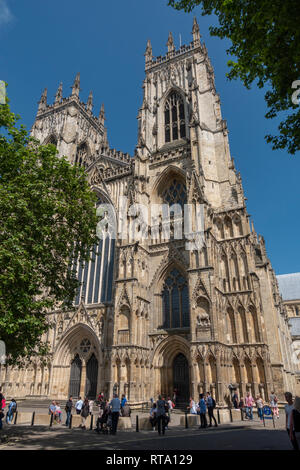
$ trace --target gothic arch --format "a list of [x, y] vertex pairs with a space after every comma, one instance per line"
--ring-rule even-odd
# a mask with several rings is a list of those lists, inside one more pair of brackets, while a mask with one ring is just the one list
[[180, 168], [174, 165], [170, 165], [163, 170], [163, 171], [157, 178], [153, 185], [151, 193], [152, 193], [152, 199], [157, 203], [162, 203], [161, 193], [163, 191], [173, 178], [177, 178], [180, 182], [186, 186], [186, 175], [184, 171]]

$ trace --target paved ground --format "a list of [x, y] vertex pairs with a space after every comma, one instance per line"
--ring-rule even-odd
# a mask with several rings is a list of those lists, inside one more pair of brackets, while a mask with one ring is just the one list
[[195, 427], [187, 429], [177, 426], [166, 431], [166, 435], [160, 437], [156, 431], [142, 431], [138, 433], [134, 430], [119, 431], [116, 436], [99, 435], [93, 431], [88, 430], [84, 431], [77, 428], [70, 430], [64, 426], [56, 425], [52, 428], [39, 426], [26, 426], [16, 425], [4, 426], [0, 436], [2, 440], [0, 450], [52, 450], [56, 449], [83, 450], [203, 450], [290, 450], [291, 446], [286, 432], [284, 428], [284, 415], [277, 422], [274, 430], [272, 422], [268, 422], [265, 429], [258, 421], [234, 423], [202, 430]]

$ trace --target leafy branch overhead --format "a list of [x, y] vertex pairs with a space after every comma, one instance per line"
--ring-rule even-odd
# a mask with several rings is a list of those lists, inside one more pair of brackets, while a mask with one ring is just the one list
[[179, 10], [190, 12], [197, 6], [201, 7], [202, 15], [216, 15], [220, 23], [217, 27], [210, 26], [210, 35], [222, 38], [228, 38], [231, 42], [231, 46], [226, 52], [236, 58], [228, 61], [230, 70], [227, 76], [231, 79], [240, 78], [247, 89], [254, 81], [260, 89], [265, 86], [268, 90], [264, 96], [269, 110], [264, 117], [271, 119], [279, 115], [282, 120], [278, 127], [279, 134], [266, 136], [267, 142], [271, 143], [274, 149], [285, 149], [292, 154], [300, 150], [300, 106], [292, 102], [292, 94], [296, 91], [292, 87], [293, 82], [300, 79], [300, 31], [299, 27], [300, 15], [300, 8], [298, 0], [237, 0], [169, 0], [169, 5]]
[[95, 208], [96, 196], [90, 189], [83, 170], [77, 166], [73, 166], [64, 158], [58, 158], [54, 145], [41, 145], [30, 137], [23, 126], [17, 127], [17, 117], [10, 111], [9, 104], [0, 105], [0, 296], [0, 337], [6, 344], [6, 349], [12, 363], [36, 354], [44, 355], [47, 350], [45, 343], [41, 341], [42, 335], [50, 328], [45, 313], [54, 308], [70, 308], [78, 285], [75, 275], [69, 268], [69, 263], [72, 256], [83, 259], [88, 259], [90, 255], [90, 248], [96, 241], [96, 230], [97, 220]]

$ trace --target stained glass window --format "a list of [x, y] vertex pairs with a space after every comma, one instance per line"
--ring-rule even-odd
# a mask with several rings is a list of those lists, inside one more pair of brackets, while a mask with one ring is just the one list
[[187, 198], [186, 189], [185, 185], [178, 180], [174, 178], [169, 185], [167, 189], [163, 192], [162, 197], [165, 203], [170, 204], [168, 205], [176, 204], [180, 204], [182, 208], [187, 202]]
[[177, 269], [173, 269], [169, 274], [165, 280], [162, 294], [163, 304], [163, 328], [176, 328], [189, 327], [190, 322], [189, 319], [189, 299], [187, 282], [185, 278]]
[[174, 91], [170, 93], [170, 95], [166, 101], [164, 114], [165, 122], [165, 141], [166, 143], [186, 137], [185, 115], [184, 110], [184, 105], [182, 96]]

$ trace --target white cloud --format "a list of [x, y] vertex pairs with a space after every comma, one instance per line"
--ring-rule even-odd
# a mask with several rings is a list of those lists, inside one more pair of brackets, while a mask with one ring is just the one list
[[7, 0], [0, 0], [0, 26], [10, 23], [13, 19], [13, 16], [7, 4]]

